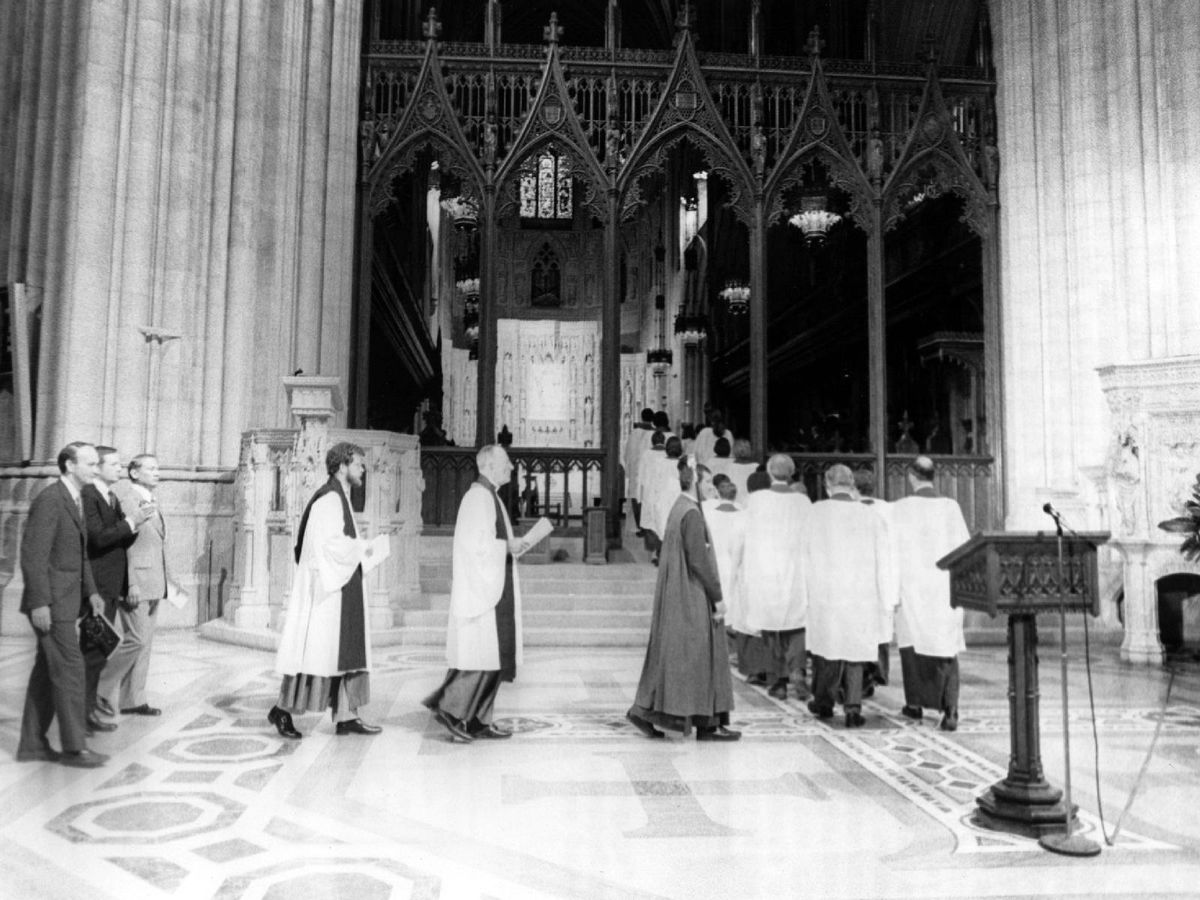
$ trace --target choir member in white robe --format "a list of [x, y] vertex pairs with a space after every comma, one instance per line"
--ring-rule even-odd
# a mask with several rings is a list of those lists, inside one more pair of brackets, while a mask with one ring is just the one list
[[679, 465], [682, 459], [682, 442], [680, 438], [671, 435], [665, 442], [663, 455], [653, 455], [651, 465], [644, 474], [644, 478], [649, 482], [646, 488], [646, 504], [643, 510], [644, 527], [656, 535], [659, 543], [664, 539], [667, 522], [678, 494], [679, 474]]
[[747, 439], [736, 439], [732, 446], [732, 462], [726, 472], [737, 489], [737, 504], [744, 509], [748, 501], [749, 491], [749, 477], [759, 469], [759, 462], [754, 458], [752, 446]]
[[451, 591], [446, 654], [449, 669], [441, 686], [422, 701], [455, 741], [468, 743], [476, 739], [505, 739], [512, 734], [493, 723], [495, 699], [501, 683], [514, 681], [517, 667], [522, 662], [521, 601], [515, 560], [529, 548], [525, 541], [514, 536], [507, 512], [497, 496], [497, 489], [508, 482], [514, 469], [503, 447], [487, 444], [475, 455], [479, 477], [463, 497], [456, 520], [452, 552]]
[[702, 506], [716, 560], [722, 593], [726, 606], [725, 622], [727, 629], [739, 633], [747, 630], [744, 621], [745, 610], [742, 598], [742, 569], [745, 542], [746, 518], [744, 511], [735, 504], [736, 489], [728, 477], [720, 474], [712, 476], [712, 484], [717, 496], [703, 502]]
[[942, 712], [941, 728], [950, 732], [958, 728], [959, 666], [957, 655], [964, 649], [963, 610], [951, 607], [949, 573], [938, 568], [935, 562], [969, 539], [969, 530], [957, 501], [937, 495], [933, 486], [934, 464], [928, 457], [917, 457], [907, 471], [911, 495], [892, 504], [892, 526], [897, 552], [900, 609], [896, 625], [905, 695], [904, 716], [920, 720], [925, 706]]
[[732, 444], [734, 440], [733, 434], [725, 427], [722, 414], [718, 411], [712, 411], [709, 416], [709, 424], [696, 435], [695, 444], [693, 452], [698, 463], [706, 466], [714, 454], [714, 446], [717, 439], [723, 437]]
[[274, 669], [282, 678], [278, 703], [270, 711], [267, 718], [284, 738], [301, 738], [291, 716], [331, 708], [337, 734], [377, 734], [381, 728], [361, 722], [358, 710], [369, 702], [370, 632], [363, 581], [362, 562], [372, 554], [369, 541], [359, 538], [349, 502], [350, 487], [361, 487], [364, 469], [364, 451], [353, 444], [339, 443], [330, 448], [325, 458], [330, 480], [313, 495], [301, 519], [295, 551], [297, 563]]
[[813, 505], [806, 522], [804, 538], [801, 545], [801, 567], [808, 599], [808, 643], [814, 658], [813, 697], [807, 708], [819, 718], [830, 718], [838, 699], [842, 700], [847, 728], [862, 726], [862, 675], [864, 666], [876, 660], [885, 610], [893, 605], [894, 577], [891, 571], [891, 555], [886, 520], [854, 497], [854, 477], [847, 466], [835, 463], [825, 474], [827, 499]]
[[776, 453], [768, 461], [766, 470], [772, 482], [768, 489], [752, 492], [747, 503], [746, 537], [743, 558], [745, 613], [744, 623], [748, 632], [759, 632], [766, 649], [768, 693], [778, 699], [787, 699], [789, 681], [800, 700], [809, 694], [805, 679], [808, 605], [802, 574], [801, 552], [805, 521], [813, 505], [806, 495], [792, 491], [788, 485], [795, 468], [791, 456]]
[[[895, 608], [890, 607], [885, 612], [881, 627], [881, 639], [877, 663], [870, 664], [864, 669], [863, 684], [863, 695], [868, 698], [873, 696], [875, 685], [887, 685], [890, 675], [890, 645], [894, 635]], [[855, 492], [861, 502], [874, 510], [884, 518], [885, 523], [890, 522], [890, 503], [875, 496], [875, 480], [872, 472], [864, 470], [856, 470], [854, 474]], [[889, 545], [893, 553], [893, 573], [895, 570], [895, 545], [894, 534], [889, 526]]]
[[624, 450], [624, 462], [626, 477], [625, 497], [629, 499], [633, 515], [633, 519], [638, 536], [642, 536], [639, 478], [642, 457], [649, 446], [649, 441], [654, 430], [653, 421], [653, 410], [646, 408], [641, 411], [641, 422], [634, 426], [625, 443]]

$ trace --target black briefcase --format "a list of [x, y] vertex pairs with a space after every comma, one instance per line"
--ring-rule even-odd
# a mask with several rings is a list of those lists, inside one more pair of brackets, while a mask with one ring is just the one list
[[97, 651], [101, 653], [107, 658], [120, 643], [120, 636], [106, 618], [93, 612], [90, 612], [80, 620], [80, 648], [84, 654]]

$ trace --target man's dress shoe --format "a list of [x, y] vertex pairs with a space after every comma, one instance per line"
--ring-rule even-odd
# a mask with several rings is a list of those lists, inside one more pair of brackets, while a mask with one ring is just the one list
[[696, 740], [700, 741], [734, 741], [739, 740], [741, 736], [741, 732], [730, 729], [724, 726], [720, 726], [713, 728], [698, 728]]
[[912, 720], [919, 721], [923, 719], [923, 711], [921, 707], [917, 707], [905, 705], [901, 711], [901, 715]]
[[336, 723], [335, 729], [336, 735], [347, 735], [351, 734], [368, 735], [374, 735], [379, 734], [383, 729], [379, 726], [368, 725], [357, 718], [355, 719]]
[[833, 708], [819, 705], [814, 699], [807, 703], [807, 708], [809, 712], [821, 719], [827, 719], [833, 717]]
[[473, 742], [474, 738], [465, 728], [462, 724], [449, 715], [443, 712], [439, 709], [435, 709], [434, 712], [435, 719], [449, 732], [453, 741], [465, 743], [469, 743]]
[[87, 717], [86, 723], [87, 729], [89, 733], [102, 732], [113, 732], [119, 727], [114, 723], [105, 722], [94, 716]]
[[16, 756], [18, 762], [40, 761], [53, 762], [59, 761], [61, 754], [50, 747], [45, 747], [27, 750], [18, 750]]
[[156, 708], [144, 703], [136, 707], [120, 709], [122, 714], [127, 714], [147, 716], [161, 716], [161, 709]]
[[940, 729], [949, 732], [953, 732], [957, 730], [958, 724], [958, 719], [957, 710], [946, 710], [940, 723]]
[[299, 739], [303, 736], [295, 727], [290, 713], [275, 706], [269, 711], [267, 717], [269, 722], [275, 726], [280, 736], [291, 739]]
[[479, 739], [495, 739], [493, 740], [507, 739], [512, 737], [512, 732], [498, 728], [493, 724], [488, 724], [487, 726], [471, 733], [474, 738]]
[[110, 757], [87, 749], [62, 753], [59, 759], [60, 764], [72, 767], [85, 768], [95, 768], [104, 765]]
[[665, 738], [665, 733], [655, 727], [648, 721], [630, 711], [626, 715], [627, 720], [637, 728], [642, 734], [648, 738], [654, 739]]
[[112, 717], [116, 715], [116, 712], [108, 700], [102, 697], [97, 697], [95, 703], [95, 709], [100, 713], [107, 716]]
[[767, 675], [760, 673], [756, 673], [748, 677], [747, 684], [754, 686], [763, 686], [767, 684]]
[[845, 714], [845, 726], [848, 728], [857, 728], [865, 726], [865, 718], [858, 712], [850, 712]]
[[786, 682], [777, 682], [769, 688], [767, 692], [769, 696], [781, 700], [786, 700], [788, 686]]

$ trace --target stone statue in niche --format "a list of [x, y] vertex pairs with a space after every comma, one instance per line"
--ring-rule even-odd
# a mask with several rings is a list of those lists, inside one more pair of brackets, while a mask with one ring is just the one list
[[881, 181], [884, 167], [884, 144], [878, 129], [872, 129], [867, 145], [866, 160], [866, 168], [868, 176], [873, 183], [877, 184]]
[[1123, 535], [1132, 535], [1138, 531], [1141, 492], [1142, 470], [1138, 437], [1135, 429], [1131, 428], [1117, 435], [1110, 465], [1110, 473], [1116, 488], [1114, 494], [1120, 525], [1120, 530]]

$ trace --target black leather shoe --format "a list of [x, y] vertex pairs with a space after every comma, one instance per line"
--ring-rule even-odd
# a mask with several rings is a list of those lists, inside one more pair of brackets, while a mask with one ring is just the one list
[[107, 716], [112, 717], [116, 715], [116, 712], [108, 700], [102, 697], [97, 697], [95, 703], [95, 709], [100, 713]]
[[106, 755], [97, 753], [88, 749], [78, 751], [62, 753], [59, 759], [60, 764], [72, 767], [85, 768], [95, 768], [104, 765], [110, 758]]
[[47, 746], [39, 749], [23, 750], [17, 750], [16, 759], [19, 762], [39, 761], [52, 762], [59, 761], [61, 754]]
[[953, 732], [957, 730], [958, 724], [958, 719], [957, 710], [947, 710], [944, 714], [939, 726], [942, 731]]
[[830, 719], [833, 715], [833, 709], [830, 707], [818, 705], [816, 700], [808, 701], [807, 708], [809, 712], [820, 719]]
[[290, 713], [274, 705], [267, 716], [269, 722], [275, 726], [280, 736], [285, 738], [294, 739], [299, 739], [303, 736], [295, 727]]
[[433, 711], [436, 720], [450, 733], [452, 741], [466, 743], [471, 743], [474, 739], [461, 723], [439, 709]]
[[901, 711], [901, 715], [912, 720], [919, 721], [923, 719], [923, 710], [919, 707], [905, 705]]
[[865, 718], [858, 712], [850, 712], [845, 714], [845, 724], [846, 728], [859, 728], [865, 726]]
[[779, 681], [770, 687], [767, 692], [770, 697], [782, 700], [786, 700], [788, 686], [786, 681]]
[[494, 724], [490, 724], [485, 727], [471, 733], [473, 738], [480, 739], [488, 739], [499, 740], [511, 738], [513, 736], [512, 732], [498, 728]]
[[142, 704], [138, 706], [130, 708], [122, 708], [120, 713], [147, 716], [161, 716], [161, 709], [149, 706], [148, 704]]
[[759, 673], [750, 675], [747, 679], [747, 684], [754, 686], [765, 686], [767, 683], [767, 678], [765, 674]]
[[368, 735], [375, 735], [381, 733], [382, 729], [380, 726], [369, 725], [356, 718], [356, 719], [336, 723], [335, 729], [336, 735], [347, 735], [351, 734]]
[[100, 732], [113, 732], [119, 727], [114, 723], [104, 722], [93, 715], [88, 717], [86, 721], [87, 729], [89, 733]]
[[734, 741], [739, 740], [741, 736], [741, 732], [730, 729], [724, 726], [719, 726], [715, 728], [697, 728], [696, 741]]
[[630, 711], [626, 713], [626, 719], [645, 736], [652, 739], [660, 739], [665, 737], [665, 733], [653, 726], [650, 722]]

